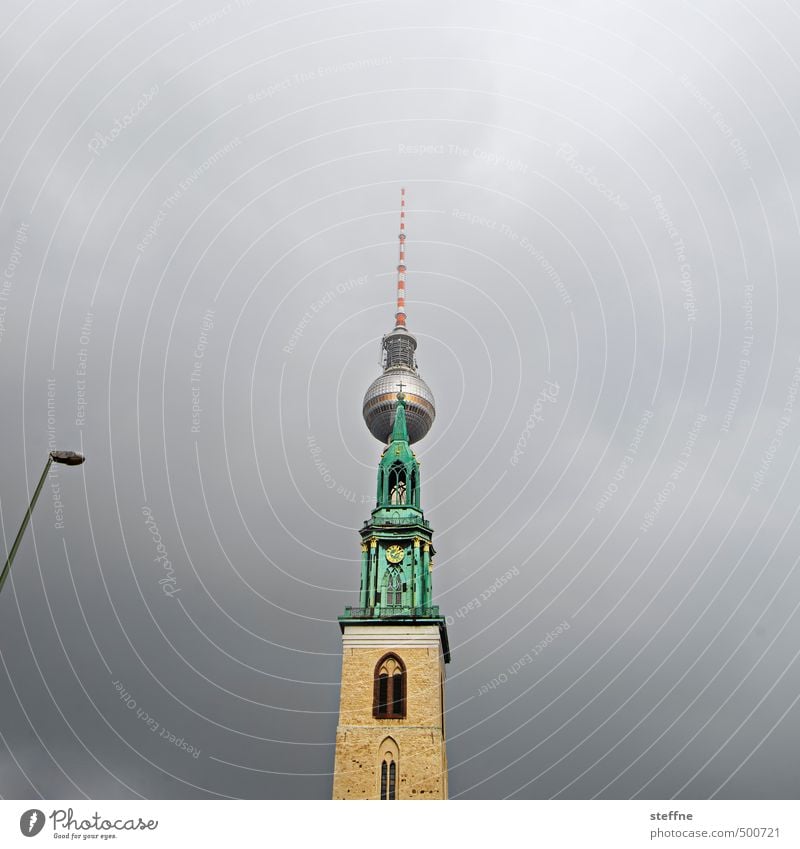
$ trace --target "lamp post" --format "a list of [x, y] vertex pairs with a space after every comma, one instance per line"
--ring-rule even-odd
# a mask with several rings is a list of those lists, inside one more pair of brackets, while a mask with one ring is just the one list
[[41, 490], [47, 477], [50, 467], [53, 462], [65, 465], [80, 465], [85, 461], [85, 457], [77, 452], [69, 451], [51, 451], [43, 472], [33, 495], [30, 503], [0, 576], [0, 591], [1, 593], [15, 556], [25, 532]]

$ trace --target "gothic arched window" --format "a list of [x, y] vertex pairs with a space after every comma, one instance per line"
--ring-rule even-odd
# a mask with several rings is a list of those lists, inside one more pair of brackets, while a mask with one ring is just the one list
[[384, 589], [383, 602], [384, 606], [402, 606], [402, 592], [403, 588], [402, 573], [398, 567], [389, 567], [386, 572], [384, 582]]
[[398, 796], [399, 782], [398, 767], [399, 751], [396, 743], [390, 736], [381, 744], [378, 751], [379, 767], [378, 778], [379, 788], [379, 799], [384, 800], [396, 800]]
[[375, 669], [375, 679], [373, 717], [384, 719], [397, 719], [404, 718], [406, 714], [406, 671], [402, 660], [392, 652], [381, 658]]
[[406, 503], [406, 471], [404, 466], [400, 463], [396, 463], [390, 468], [388, 481], [389, 487], [389, 500], [391, 504], [401, 505]]

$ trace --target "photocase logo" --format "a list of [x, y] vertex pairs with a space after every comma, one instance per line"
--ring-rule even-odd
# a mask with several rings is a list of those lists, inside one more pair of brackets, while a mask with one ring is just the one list
[[45, 822], [45, 814], [40, 809], [30, 809], [22, 814], [20, 821], [20, 829], [23, 835], [30, 837], [38, 835], [44, 826]]
[[73, 808], [55, 809], [46, 817], [43, 811], [36, 809], [29, 809], [20, 816], [20, 830], [24, 836], [31, 837], [38, 835], [42, 830], [48, 818], [52, 820], [52, 826], [55, 838], [77, 839], [81, 838], [80, 832], [91, 832], [82, 835], [82, 839], [98, 838], [105, 839], [115, 838], [117, 834], [107, 834], [103, 832], [153, 831], [158, 828], [159, 821], [153, 819], [145, 820], [141, 817], [135, 818], [109, 820], [96, 811], [91, 815], [83, 819], [76, 819]]

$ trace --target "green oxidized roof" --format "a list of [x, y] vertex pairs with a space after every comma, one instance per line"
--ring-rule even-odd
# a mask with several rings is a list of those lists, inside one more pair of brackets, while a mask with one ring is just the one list
[[410, 449], [405, 410], [405, 396], [401, 391], [397, 397], [397, 401], [394, 424], [388, 447], [384, 452], [381, 458], [381, 466], [389, 466], [398, 461], [407, 464], [417, 464], [415, 453]]
[[[378, 471], [376, 507], [362, 529], [362, 573], [358, 607], [348, 607], [339, 619], [340, 625], [361, 621], [391, 625], [422, 623], [439, 625], [445, 663], [450, 660], [446, 623], [437, 606], [432, 604], [431, 559], [435, 553], [432, 544], [432, 531], [421, 510], [419, 463], [409, 445], [404, 393], [400, 392], [397, 397], [393, 427], [389, 443], [381, 456]], [[389, 578], [399, 573], [398, 584], [388, 584]]]

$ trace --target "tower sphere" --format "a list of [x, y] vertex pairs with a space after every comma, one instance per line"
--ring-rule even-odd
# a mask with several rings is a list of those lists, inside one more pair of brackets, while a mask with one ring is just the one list
[[435, 417], [435, 404], [432, 392], [420, 375], [410, 369], [401, 366], [387, 370], [372, 383], [365, 394], [363, 405], [363, 416], [368, 428], [374, 437], [383, 443], [387, 443], [393, 427], [397, 397], [401, 382], [406, 404], [405, 410], [409, 439], [409, 443], [415, 443], [428, 434]]

